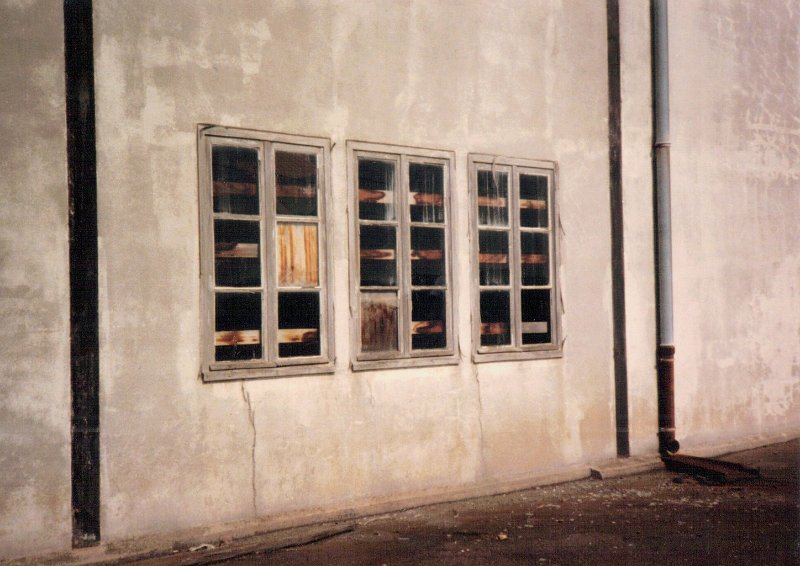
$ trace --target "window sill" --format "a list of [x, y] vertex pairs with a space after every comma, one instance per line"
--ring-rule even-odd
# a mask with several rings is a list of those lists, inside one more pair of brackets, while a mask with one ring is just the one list
[[332, 374], [335, 370], [335, 366], [333, 362], [309, 365], [299, 365], [275, 367], [258, 367], [242, 368], [220, 369], [211, 369], [207, 368], [203, 370], [202, 377], [204, 382], [212, 382], [251, 379], [264, 379], [313, 375], [326, 374]]
[[563, 348], [555, 348], [553, 349], [530, 350], [522, 351], [508, 351], [486, 352], [474, 352], [472, 356], [473, 363], [481, 363], [519, 361], [546, 359], [554, 359], [563, 357]]
[[406, 369], [452, 365], [458, 365], [460, 360], [456, 354], [447, 354], [447, 355], [432, 357], [411, 357], [390, 359], [374, 360], [352, 360], [351, 367], [353, 371], [363, 371], [387, 369]]

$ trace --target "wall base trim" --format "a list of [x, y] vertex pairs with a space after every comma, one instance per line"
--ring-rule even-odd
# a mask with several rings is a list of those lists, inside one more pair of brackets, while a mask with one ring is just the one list
[[545, 473], [531, 476], [515, 476], [470, 485], [421, 491], [403, 496], [371, 498], [332, 510], [308, 510], [222, 524], [102, 542], [97, 546], [38, 557], [37, 563], [52, 564], [68, 562], [74, 566], [145, 558], [164, 553], [169, 554], [175, 548], [191, 547], [204, 543], [215, 543], [220, 540], [237, 540], [273, 532], [310, 526], [315, 524], [341, 522], [419, 507], [520, 491], [540, 486], [556, 484], [590, 478], [590, 465], [577, 465], [552, 470]]

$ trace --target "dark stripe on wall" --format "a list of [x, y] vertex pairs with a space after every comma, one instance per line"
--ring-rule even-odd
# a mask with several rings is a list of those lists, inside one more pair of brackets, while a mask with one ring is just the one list
[[612, 273], [613, 347], [615, 386], [616, 439], [618, 456], [630, 456], [627, 378], [624, 253], [622, 175], [620, 49], [619, 18], [619, 0], [607, 0], [608, 79], [609, 97], [609, 153]]
[[69, 204], [70, 320], [72, 417], [71, 428], [73, 547], [96, 545], [100, 540], [99, 491], [99, 369], [97, 211], [92, 5], [91, 0], [64, 0], [64, 13], [67, 147]]

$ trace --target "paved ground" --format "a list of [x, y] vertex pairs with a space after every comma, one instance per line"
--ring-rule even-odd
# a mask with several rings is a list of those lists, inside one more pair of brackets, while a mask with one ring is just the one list
[[510, 565], [637, 564], [758, 565], [800, 564], [800, 440], [735, 454], [724, 459], [760, 468], [763, 478], [725, 485], [709, 485], [690, 476], [675, 474], [664, 470], [609, 480], [586, 480], [498, 496], [433, 506], [359, 520], [352, 524], [320, 526], [316, 542], [298, 539], [291, 548], [276, 548], [274, 543], [234, 545], [212, 551], [172, 557], [170, 564], [205, 563], [299, 565]]

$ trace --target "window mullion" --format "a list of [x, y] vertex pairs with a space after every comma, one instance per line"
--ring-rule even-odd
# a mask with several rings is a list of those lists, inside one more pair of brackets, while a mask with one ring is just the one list
[[264, 336], [264, 352], [265, 359], [270, 365], [274, 365], [277, 357], [277, 329], [275, 323], [277, 319], [277, 286], [275, 234], [274, 186], [275, 178], [273, 152], [273, 144], [265, 141], [262, 148], [263, 162], [260, 167], [261, 183], [263, 188], [262, 201], [262, 230], [264, 242], [264, 251], [262, 255], [262, 275], [263, 297], [262, 324]]
[[512, 166], [509, 193], [509, 224], [513, 245], [510, 283], [511, 293], [510, 302], [513, 346], [518, 348], [522, 345], [521, 326], [521, 306], [520, 302], [521, 276], [521, 232], [519, 218], [519, 172], [517, 166]]
[[399, 301], [401, 305], [398, 328], [401, 355], [408, 355], [411, 351], [411, 294], [410, 287], [411, 283], [410, 238], [410, 215], [408, 203], [409, 180], [407, 171], [409, 162], [406, 155], [401, 155], [399, 162], [399, 171], [396, 177], [397, 181], [396, 192], [397, 205], [396, 216], [398, 224], [397, 233], [400, 241], [397, 247], [399, 254], [397, 261], [398, 275], [400, 279], [399, 284]]

